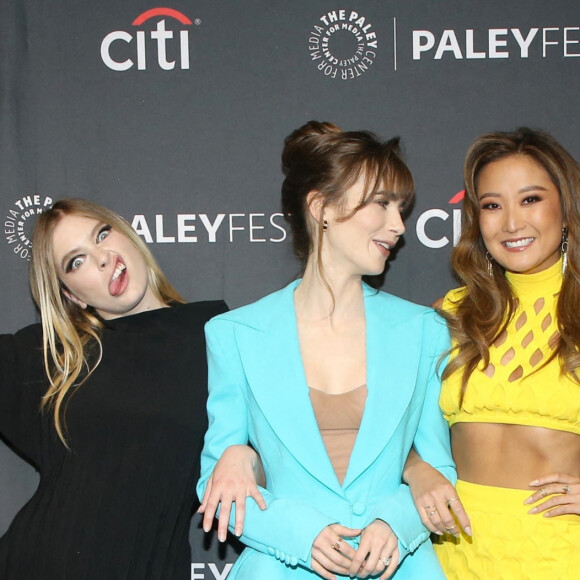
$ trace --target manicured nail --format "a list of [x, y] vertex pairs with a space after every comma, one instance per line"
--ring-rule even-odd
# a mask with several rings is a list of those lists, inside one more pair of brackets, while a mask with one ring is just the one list
[[222, 533], [219, 533], [218, 536], [218, 540], [223, 543], [226, 539], [226, 535]]
[[240, 535], [241, 537], [242, 531], [239, 527], [238, 527], [236, 527], [234, 531], [234, 534], [239, 537]]
[[528, 504], [533, 503], [533, 496], [531, 496], [525, 499], [524, 504]]
[[536, 479], [529, 483], [529, 486], [535, 486], [539, 485], [539, 480]]
[[464, 530], [467, 535], [472, 536], [472, 530], [470, 526], [466, 526]]
[[529, 514], [533, 514], [537, 513], [538, 509], [537, 507], [534, 507], [528, 511]]

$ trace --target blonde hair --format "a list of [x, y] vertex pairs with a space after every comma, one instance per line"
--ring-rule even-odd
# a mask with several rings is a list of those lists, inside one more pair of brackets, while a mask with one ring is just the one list
[[[116, 213], [90, 201], [79, 199], [61, 199], [37, 218], [32, 237], [32, 255], [29, 274], [32, 295], [40, 312], [43, 334], [43, 347], [44, 365], [50, 385], [42, 398], [41, 409], [52, 409], [57, 434], [67, 447], [65, 414], [67, 393], [86, 381], [99, 364], [102, 356], [102, 345], [100, 337], [104, 324], [93, 308], [83, 309], [66, 297], [62, 292], [67, 289], [58, 276], [52, 249], [54, 229], [64, 216], [73, 215], [94, 219], [106, 224], [129, 239], [143, 257], [148, 271], [148, 283], [156, 297], [163, 303], [184, 303], [183, 299], [166, 278], [147, 246], [127, 222]], [[89, 350], [93, 351], [96, 345], [96, 357], [89, 357]]]
[[462, 368], [462, 400], [470, 376], [481, 360], [486, 367], [489, 363], [489, 347], [505, 329], [513, 315], [516, 304], [512, 289], [505, 278], [503, 267], [493, 259], [493, 278], [487, 272], [486, 250], [479, 227], [479, 205], [477, 195], [478, 178], [483, 168], [490, 163], [511, 156], [525, 156], [537, 162], [547, 173], [559, 192], [563, 214], [563, 223], [568, 227], [568, 265], [558, 298], [556, 314], [560, 339], [551, 359], [558, 356], [562, 373], [568, 373], [579, 383], [578, 370], [580, 366], [580, 325], [577, 314], [577, 306], [580, 300], [580, 255], [577, 244], [580, 237], [580, 167], [570, 154], [552, 137], [541, 131], [521, 128], [513, 132], [495, 132], [481, 135], [470, 148], [467, 154], [464, 169], [465, 193], [461, 239], [451, 255], [455, 274], [467, 289], [465, 296], [456, 306], [453, 312], [444, 312], [452, 335], [456, 343], [456, 355], [445, 368], [443, 379]]

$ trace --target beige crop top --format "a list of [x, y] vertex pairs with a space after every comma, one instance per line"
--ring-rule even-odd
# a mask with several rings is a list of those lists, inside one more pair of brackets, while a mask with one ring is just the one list
[[[505, 274], [518, 299], [517, 309], [504, 334], [490, 348], [490, 364], [485, 370], [482, 362], [472, 374], [466, 389], [463, 405], [459, 409], [459, 399], [461, 387], [461, 369], [444, 381], [440, 398], [440, 406], [450, 426], [458, 422], [484, 422], [538, 426], [580, 434], [580, 385], [568, 376], [561, 376], [558, 357], [542, 367], [542, 362], [549, 358], [558, 335], [555, 317], [557, 298], [562, 282], [561, 261], [553, 266], [536, 274]], [[456, 303], [465, 295], [465, 287], [450, 291], [445, 297], [443, 309], [451, 311]]]
[[309, 389], [311, 402], [325, 447], [339, 482], [342, 483], [346, 474], [350, 458], [362, 419], [367, 395], [366, 385], [362, 385], [350, 391], [340, 394], [328, 394], [314, 388]]

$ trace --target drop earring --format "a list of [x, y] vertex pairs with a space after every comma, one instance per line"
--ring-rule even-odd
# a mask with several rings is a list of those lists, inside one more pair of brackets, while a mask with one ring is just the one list
[[328, 223], [326, 219], [323, 219], [322, 227], [322, 231], [325, 232], [328, 230]]
[[568, 229], [565, 225], [562, 229], [561, 256], [562, 254], [562, 274], [566, 274], [565, 273], [567, 269], [568, 255]]
[[493, 270], [493, 266], [492, 261], [493, 263], [493, 258], [490, 253], [486, 251], [485, 257], [487, 264], [487, 271], [490, 278], [494, 278]]

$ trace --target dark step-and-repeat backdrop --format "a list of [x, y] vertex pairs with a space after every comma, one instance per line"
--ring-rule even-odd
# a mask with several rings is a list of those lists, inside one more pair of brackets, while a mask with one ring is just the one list
[[[242, 305], [283, 286], [299, 272], [279, 207], [281, 146], [285, 135], [309, 119], [333, 121], [346, 129], [371, 129], [384, 138], [401, 135], [407, 160], [416, 178], [418, 200], [407, 224], [403, 246], [389, 267], [385, 290], [428, 305], [455, 284], [447, 260], [461, 227], [462, 162], [468, 145], [482, 132], [526, 125], [550, 131], [579, 159], [578, 111], [580, 100], [580, 6], [576, 0], [413, 1], [403, 0], [172, 0], [163, 4], [138, 0], [51, 0], [2, 0], [0, 18], [0, 179], [1, 331], [9, 333], [37, 319], [26, 285], [33, 217], [60, 197], [88, 197], [121, 213], [148, 243], [170, 279], [188, 300], [224, 297], [231, 307]], [[34, 470], [0, 442], [0, 534], [36, 488], [38, 480]], [[236, 547], [219, 547], [214, 533], [205, 540], [196, 517], [191, 526], [192, 579], [224, 579], [236, 556]]]

